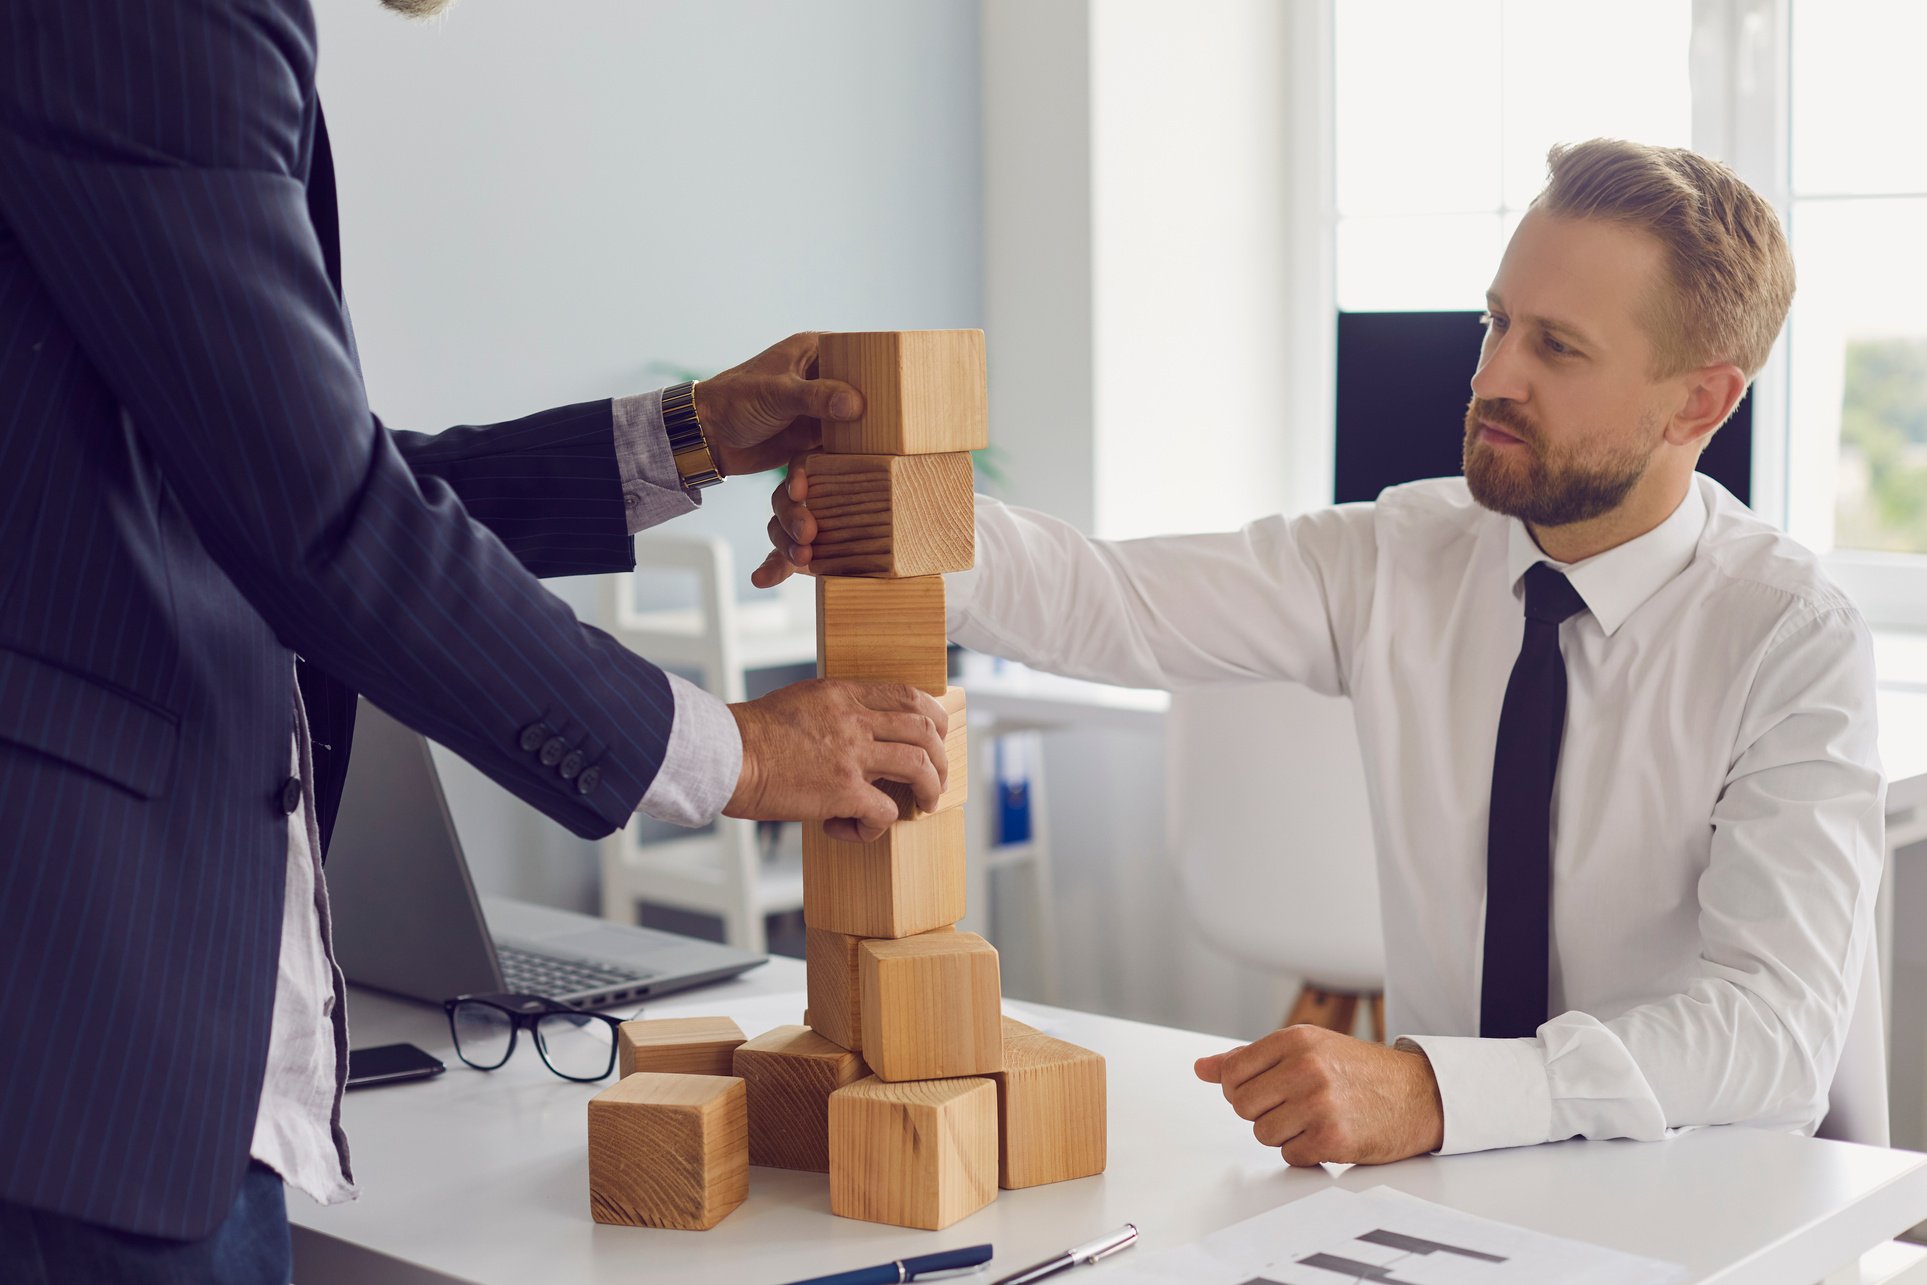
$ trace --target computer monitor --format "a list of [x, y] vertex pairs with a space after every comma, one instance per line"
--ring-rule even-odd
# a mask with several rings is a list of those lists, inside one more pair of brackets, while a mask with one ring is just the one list
[[[1384, 489], [1407, 481], [1460, 474], [1464, 415], [1482, 336], [1478, 311], [1428, 312], [1339, 312], [1337, 332], [1335, 499], [1341, 503], [1374, 499]], [[1752, 403], [1749, 395], [1715, 436], [1697, 466], [1744, 502], [1750, 502]]]

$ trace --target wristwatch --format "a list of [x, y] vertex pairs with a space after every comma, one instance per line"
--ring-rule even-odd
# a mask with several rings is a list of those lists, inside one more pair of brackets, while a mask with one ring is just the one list
[[694, 383], [687, 381], [664, 390], [662, 397], [662, 416], [669, 446], [683, 487], [690, 492], [716, 485], [724, 479], [695, 410], [693, 394]]

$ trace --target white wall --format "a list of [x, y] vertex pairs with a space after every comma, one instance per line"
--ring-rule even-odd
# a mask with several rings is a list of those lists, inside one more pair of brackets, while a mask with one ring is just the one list
[[[466, 0], [435, 24], [406, 23], [369, 0], [321, 0], [320, 84], [338, 163], [347, 290], [374, 407], [392, 424], [411, 429], [500, 420], [557, 404], [643, 390], [673, 381], [651, 365], [662, 361], [713, 373], [795, 330], [980, 326], [983, 322], [978, 8], [974, 0], [815, 0], [807, 5], [738, 0], [575, 0], [563, 5]], [[583, 909], [594, 905], [594, 850], [444, 755], [451, 805], [482, 886]], [[745, 571], [759, 559], [768, 483], [752, 479], [718, 488], [682, 529], [730, 533]], [[593, 615], [600, 585], [558, 581], [558, 591]]]

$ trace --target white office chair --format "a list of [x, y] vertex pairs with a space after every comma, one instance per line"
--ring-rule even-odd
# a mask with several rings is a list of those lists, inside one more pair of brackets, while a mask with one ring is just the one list
[[[696, 670], [699, 684], [728, 703], [744, 701], [746, 670], [813, 661], [815, 656], [814, 600], [805, 581], [799, 591], [748, 604], [737, 603], [733, 554], [725, 539], [648, 533], [635, 539], [638, 574], [674, 572], [695, 578], [695, 607], [646, 611], [637, 609], [633, 576], [614, 577], [613, 634], [626, 645], [659, 664]], [[603, 916], [633, 923], [638, 901], [720, 917], [728, 944], [761, 953], [767, 949], [766, 916], [802, 908], [800, 849], [795, 864], [765, 865], [755, 822], [720, 816], [710, 830], [681, 837], [643, 841], [639, 819], [600, 843]]]
[[1170, 839], [1187, 912], [1213, 946], [1243, 962], [1306, 982], [1286, 1024], [1307, 1021], [1350, 1032], [1360, 999], [1370, 1000], [1376, 1037], [1383, 1039], [1384, 951], [1370, 814], [1350, 703], [1291, 684], [1268, 683], [1183, 691], [1173, 694], [1167, 734]]

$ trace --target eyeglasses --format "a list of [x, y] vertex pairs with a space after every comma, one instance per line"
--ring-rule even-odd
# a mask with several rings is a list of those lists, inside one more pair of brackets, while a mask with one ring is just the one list
[[608, 1077], [616, 1064], [618, 1017], [578, 1009], [564, 1002], [533, 995], [500, 993], [456, 997], [443, 1002], [457, 1055], [467, 1065], [485, 1071], [500, 1068], [514, 1052], [518, 1031], [531, 1029], [539, 1055], [551, 1071], [568, 1080], [586, 1082]]

